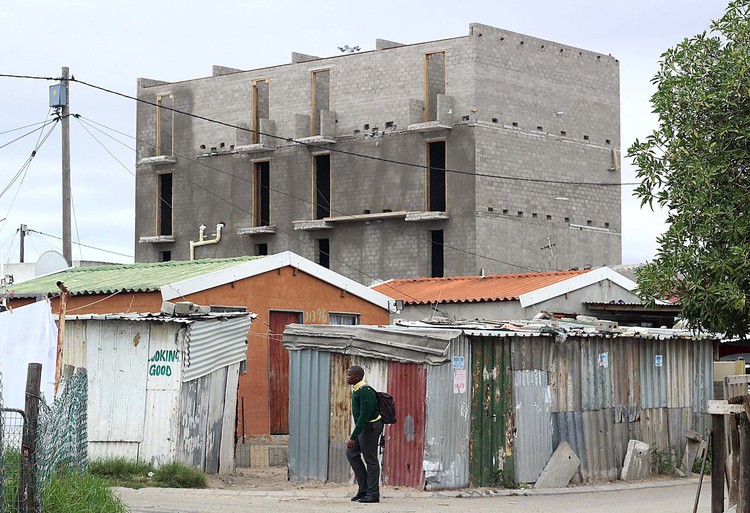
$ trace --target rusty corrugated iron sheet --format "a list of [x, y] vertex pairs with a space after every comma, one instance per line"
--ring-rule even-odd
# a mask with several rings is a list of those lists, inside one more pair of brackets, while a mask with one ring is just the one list
[[467, 337], [462, 337], [451, 344], [450, 351], [451, 363], [438, 366], [427, 366], [426, 432], [424, 462], [426, 489], [450, 489], [468, 487], [470, 481], [469, 468], [470, 411], [471, 401], [471, 354]]
[[291, 363], [290, 367], [289, 424], [290, 435], [289, 442], [288, 462], [290, 479], [294, 481], [316, 480], [325, 482], [328, 471], [328, 447], [330, 404], [331, 368], [331, 354], [312, 350], [292, 351], [290, 355]]
[[530, 370], [550, 370], [555, 353], [555, 340], [551, 337], [513, 337], [511, 341], [511, 360], [513, 371]]
[[340, 354], [331, 354], [330, 415], [329, 428], [328, 481], [339, 483], [349, 483], [351, 475], [351, 470], [346, 457], [346, 446], [352, 427], [351, 398], [351, 386], [346, 383], [346, 372], [351, 365], [349, 356]]
[[562, 441], [567, 441], [581, 460], [579, 469], [581, 481], [586, 482], [602, 480], [615, 480], [619, 477], [629, 438], [628, 424], [614, 422], [614, 410], [610, 408], [602, 410], [588, 411], [562, 412], [553, 414], [553, 444], [556, 448]]
[[472, 359], [472, 371], [471, 378], [472, 394], [471, 405], [470, 476], [472, 486], [511, 485], [515, 483], [513, 458], [515, 430], [515, 418], [511, 390], [512, 376], [511, 372], [510, 339], [495, 337], [473, 337], [471, 341]]
[[438, 278], [396, 279], [374, 287], [373, 289], [394, 299], [403, 300], [405, 304], [456, 303], [469, 302], [515, 300], [522, 295], [585, 273], [590, 271], [559, 271], [553, 272], [480, 276], [462, 276]]
[[516, 480], [520, 483], [532, 483], [537, 480], [552, 454], [552, 429], [550, 388], [548, 382], [548, 372], [543, 370], [513, 371], [513, 395], [516, 418], [516, 432], [514, 448], [515, 474]]
[[590, 337], [579, 341], [581, 348], [581, 379], [580, 383], [581, 395], [581, 410], [586, 411], [613, 408], [614, 403], [612, 363], [610, 357], [612, 352], [610, 339], [598, 337]]
[[612, 339], [610, 362], [612, 370], [615, 417], [615, 422], [634, 422], [639, 418], [640, 410], [639, 402], [640, 394], [640, 358], [639, 345], [631, 340], [619, 339]]
[[663, 408], [667, 407], [669, 384], [667, 380], [666, 353], [666, 347], [667, 345], [665, 340], [652, 339], [647, 341], [638, 341], [640, 349], [640, 405], [642, 409]]
[[383, 480], [384, 484], [395, 486], [408, 486], [422, 489], [424, 485], [424, 476], [422, 468], [424, 449], [426, 382], [426, 370], [425, 365], [388, 362], [388, 391], [393, 397], [397, 408], [398, 422], [386, 428]]
[[565, 341], [554, 343], [553, 347], [554, 351], [550, 371], [550, 383], [553, 412], [582, 411], [581, 392], [581, 340], [569, 338]]

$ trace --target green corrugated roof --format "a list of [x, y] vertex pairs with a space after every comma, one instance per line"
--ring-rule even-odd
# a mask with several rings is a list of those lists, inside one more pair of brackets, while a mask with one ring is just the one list
[[204, 259], [192, 261], [176, 261], [152, 263], [120, 264], [73, 268], [12, 285], [8, 290], [16, 297], [30, 297], [52, 293], [60, 293], [56, 283], [61, 280], [73, 295], [90, 294], [105, 294], [117, 292], [147, 292], [158, 291], [161, 286], [196, 277], [232, 267], [246, 262], [264, 257], [245, 256], [243, 257], [216, 259]]

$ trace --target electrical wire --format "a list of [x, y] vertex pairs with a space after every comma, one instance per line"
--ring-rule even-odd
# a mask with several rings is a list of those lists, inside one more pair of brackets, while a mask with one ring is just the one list
[[[443, 243], [441, 247], [516, 268], [533, 272], [540, 272], [540, 270], [504, 261]], [[177, 157], [218, 172], [233, 178], [241, 180], [253, 185], [255, 180], [241, 176], [235, 175], [220, 168], [209, 165], [199, 160], [193, 159], [188, 156], [172, 153]], [[254, 213], [249, 211], [196, 183], [180, 174], [181, 179], [203, 190], [234, 207], [248, 214], [254, 219]], [[78, 114], [78, 118], [84, 122], [92, 123], [134, 140], [139, 143], [154, 147], [150, 143], [116, 130]], [[297, 197], [289, 193], [273, 188], [269, 186], [269, 190], [296, 201], [313, 205], [315, 203], [308, 199]], [[431, 240], [416, 235], [383, 225], [384, 229], [431, 244]], [[333, 257], [330, 257], [374, 280], [382, 281]], [[277, 230], [298, 241], [310, 247], [314, 246], [300, 239], [277, 227]], [[356, 216], [328, 208], [330, 211], [341, 216], [357, 220]], [[137, 156], [141, 157], [140, 153], [119, 140], [112, 138], [127, 148], [135, 152]]]
[[16, 128], [7, 130], [0, 132], [0, 135], [5, 135], [5, 134], [28, 128], [46, 123], [46, 119], [45, 121], [41, 122], [34, 123]]
[[37, 132], [42, 131], [49, 122], [45, 121], [44, 125], [40, 127], [30, 131], [2, 145], [0, 145], [0, 149], [2, 149], [24, 138]]
[[98, 138], [97, 139], [80, 119], [81, 116], [77, 114], [74, 114], [73, 117], [77, 120], [79, 124], [99, 145], [122, 167], [130, 174], [135, 178], [135, 173], [133, 172], [114, 155]]
[[[211, 123], [291, 143], [299, 144], [307, 147], [385, 163], [393, 164], [425, 170], [430, 169], [428, 165], [401, 161], [333, 148], [327, 145], [322, 145], [267, 133], [258, 130], [236, 125], [174, 108], [165, 106], [80, 80], [73, 78], [69, 80], [94, 89], [138, 102]], [[444, 172], [449, 173], [513, 181], [536, 183], [546, 183], [560, 185], [593, 186], [612, 187], [639, 185], [638, 183], [584, 182], [576, 182], [561, 180], [551, 180], [536, 178], [515, 177], [511, 176], [482, 173], [445, 168]]]
[[[130, 255], [109, 250], [77, 242], [74, 241], [72, 242], [80, 246], [99, 251], [129, 258], [133, 258], [133, 255]], [[28, 229], [29, 232], [37, 233], [37, 234], [53, 238], [58, 240], [62, 240], [62, 237], [60, 237], [42, 232], [37, 230]]]

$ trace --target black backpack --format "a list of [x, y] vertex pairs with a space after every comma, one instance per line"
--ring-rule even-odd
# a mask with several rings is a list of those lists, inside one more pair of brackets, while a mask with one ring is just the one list
[[387, 393], [378, 391], [371, 387], [376, 394], [380, 414], [384, 424], [395, 424], [397, 421], [396, 409], [393, 397]]

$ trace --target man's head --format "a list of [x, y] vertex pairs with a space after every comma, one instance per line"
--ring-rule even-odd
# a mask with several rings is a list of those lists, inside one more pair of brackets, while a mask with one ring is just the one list
[[346, 376], [346, 380], [349, 385], [354, 385], [361, 381], [364, 377], [364, 368], [355, 365], [350, 367], [347, 371]]

